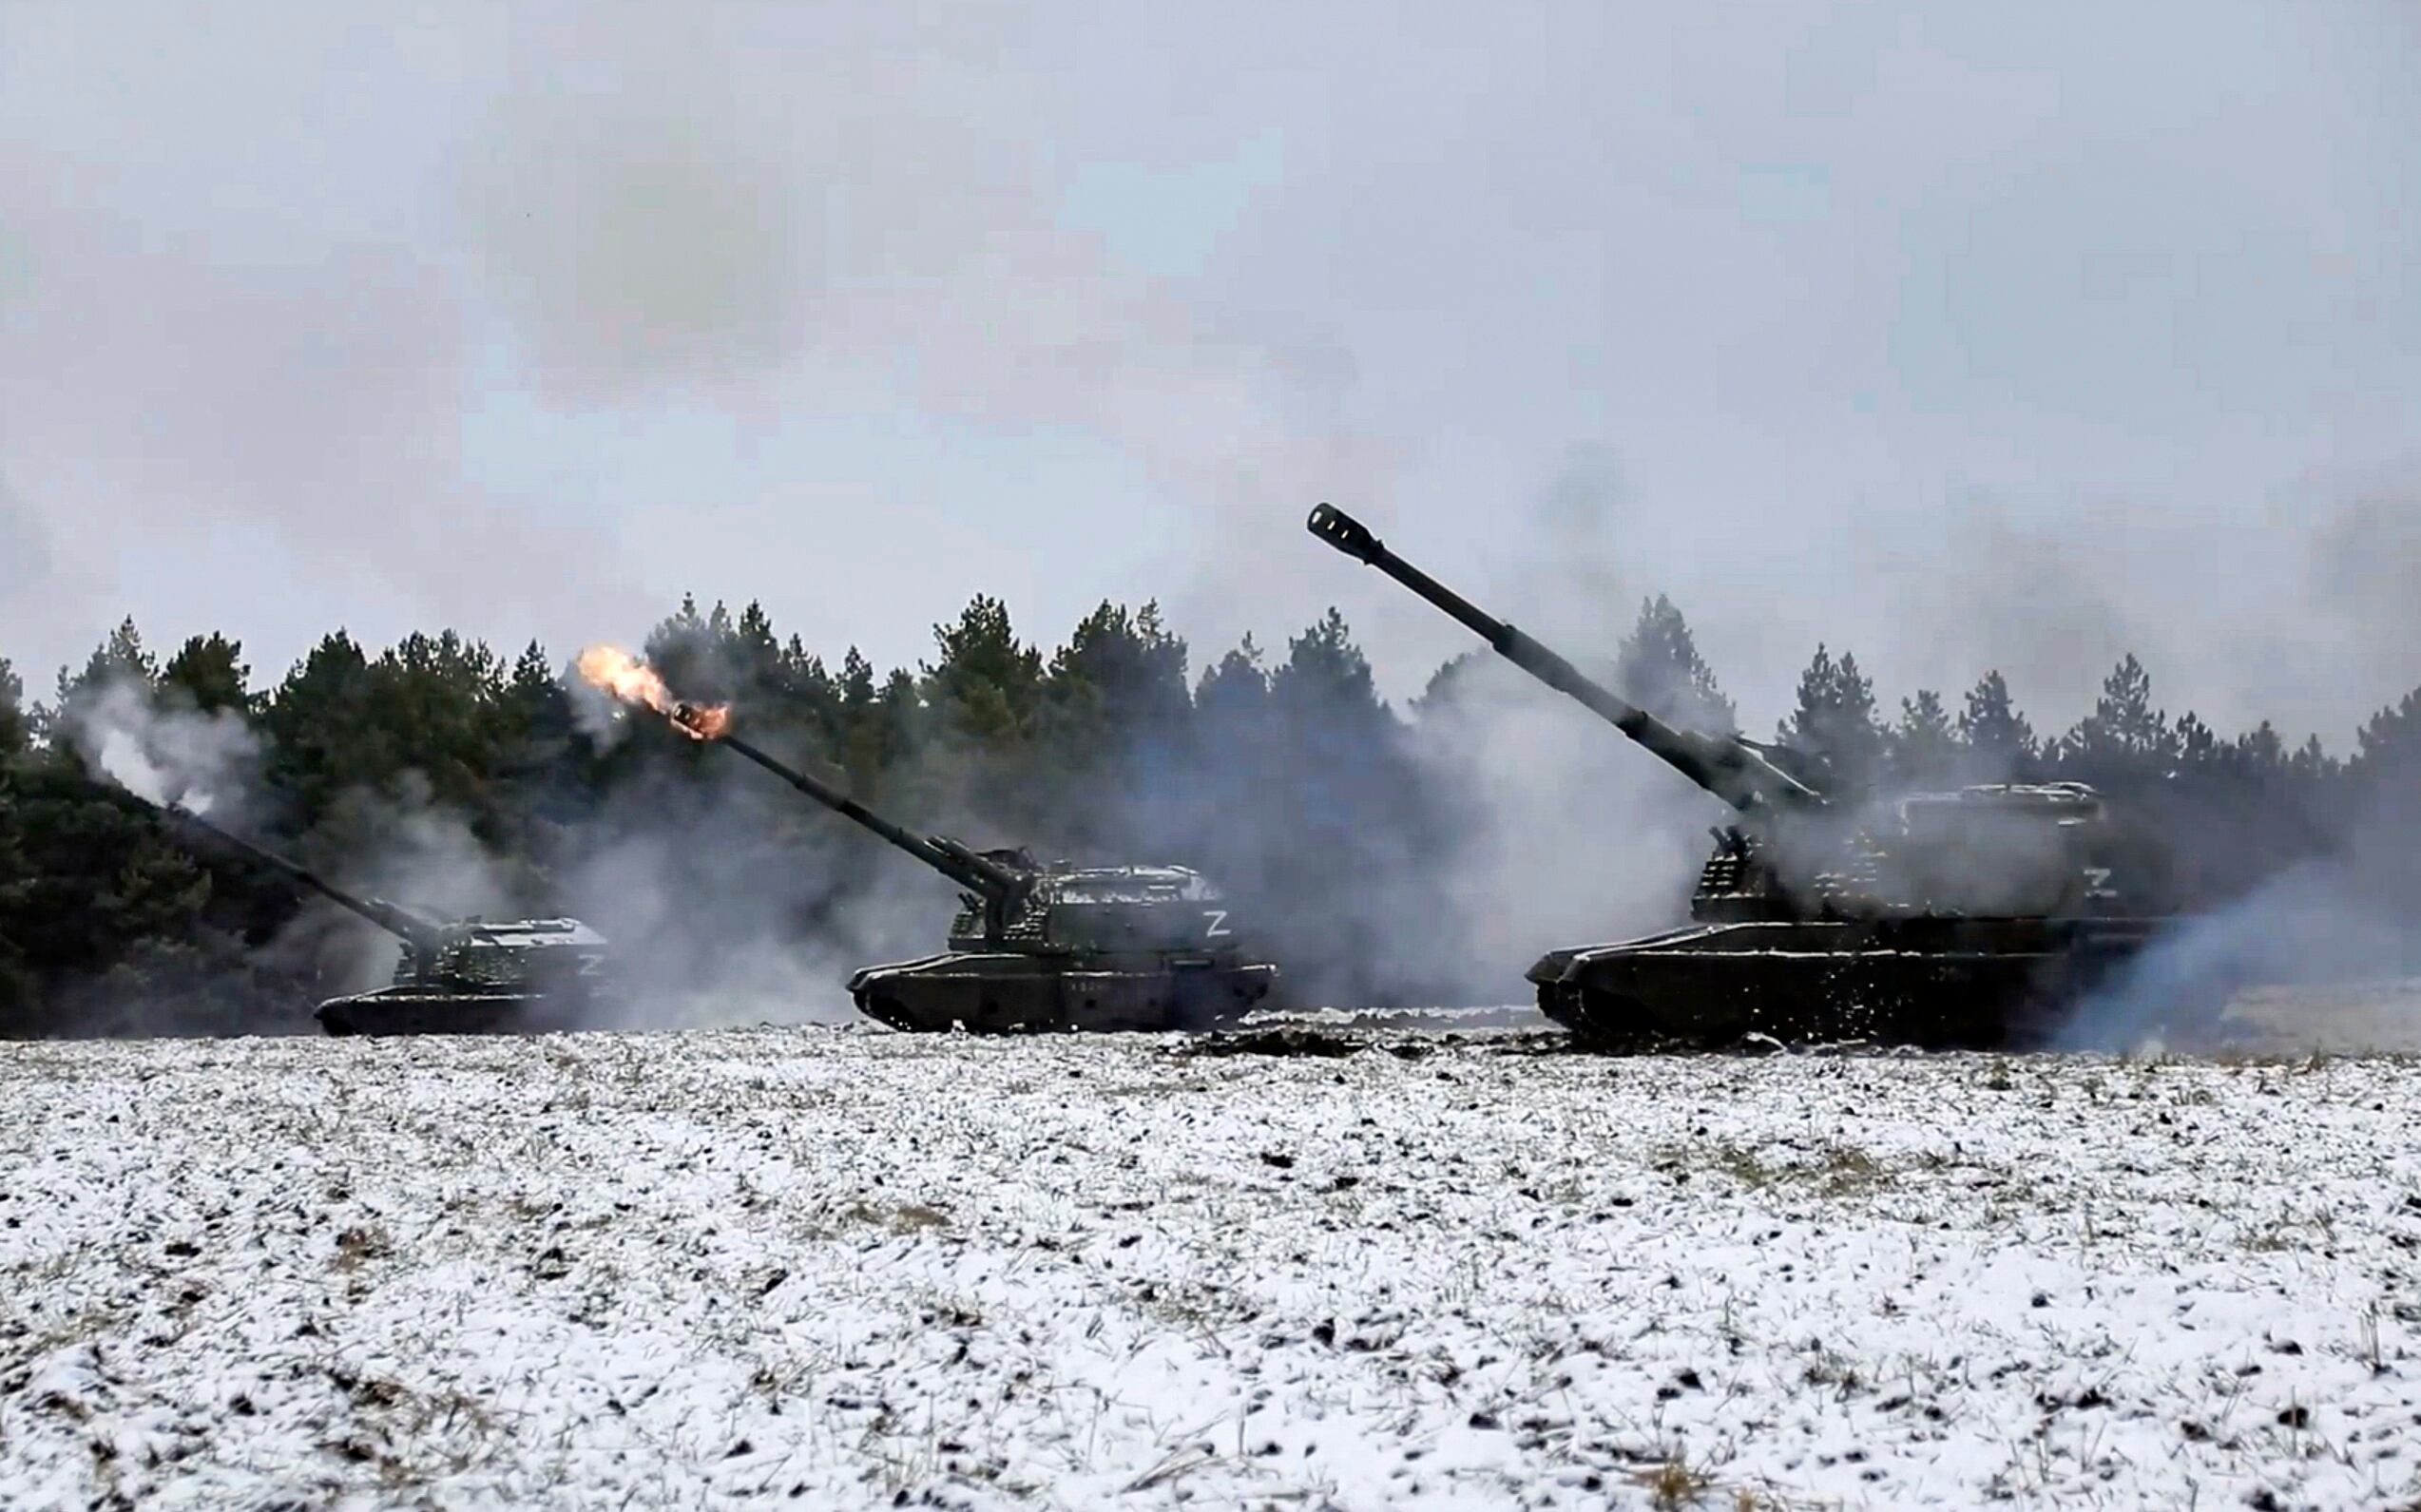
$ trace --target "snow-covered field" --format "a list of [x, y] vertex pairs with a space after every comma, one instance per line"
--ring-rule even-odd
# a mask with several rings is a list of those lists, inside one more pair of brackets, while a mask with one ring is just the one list
[[403, 1043], [289, 1041], [0, 1046], [0, 1505], [284, 1506], [952, 1505], [1972, 1505], [1991, 1497], [2077, 1504], [2404, 1506], [2421, 1499], [2421, 1079], [2412, 1061], [2336, 1059], [2202, 1062], [1961, 1057], [1587, 1059], [1519, 1034], [1379, 1037], [1346, 1056], [1209, 1055], [1168, 1039], [983, 1042], [827, 1029]]

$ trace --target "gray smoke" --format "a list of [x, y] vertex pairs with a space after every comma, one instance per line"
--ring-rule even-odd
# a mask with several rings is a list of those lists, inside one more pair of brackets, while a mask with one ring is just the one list
[[[948, 884], [907, 858], [886, 851], [861, 859], [873, 873], [844, 878], [835, 875], [841, 852], [836, 833], [800, 833], [770, 870], [717, 874], [715, 858], [732, 854], [742, 825], [760, 831], [765, 821], [754, 772], [735, 770], [708, 780], [734, 820], [650, 826], [600, 840], [574, 863], [564, 879], [563, 896], [613, 943], [621, 993], [593, 1015], [591, 1028], [663, 1029], [771, 1024], [840, 1024], [856, 1020], [844, 985], [858, 967], [939, 950], [955, 900]], [[814, 912], [815, 905], [845, 880], [857, 886], [836, 911]], [[846, 822], [817, 811], [797, 818], [825, 817], [836, 830]]]
[[1690, 889], [1709, 844], [1704, 829], [1726, 812], [1598, 718], [1493, 658], [1470, 671], [1450, 705], [1422, 717], [1413, 732], [1416, 752], [1470, 806], [1480, 821], [1449, 864], [1448, 884], [1459, 916], [1424, 928], [1431, 946], [1487, 968], [1460, 972], [1480, 991], [1491, 977], [1503, 1002], [1527, 996], [1519, 972], [1547, 949], [1644, 933], [1682, 920]]
[[2079, 1006], [2055, 1042], [2061, 1048], [2129, 1052], [2155, 1049], [2194, 1051], [2242, 1041], [2272, 1051], [2421, 1049], [2421, 918], [2377, 891], [2341, 859], [2331, 856], [2296, 867], [2220, 910], [2183, 921]]
[[261, 754], [257, 737], [240, 716], [227, 709], [202, 713], [173, 690], [157, 694], [138, 678], [113, 678], [83, 690], [63, 712], [63, 734], [88, 764], [155, 807], [175, 803], [198, 814], [240, 820]]

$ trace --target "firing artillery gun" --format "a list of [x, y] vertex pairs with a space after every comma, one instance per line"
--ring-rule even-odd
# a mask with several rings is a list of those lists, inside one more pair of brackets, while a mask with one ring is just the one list
[[355, 897], [298, 864], [246, 842], [174, 803], [162, 811], [186, 842], [220, 847], [335, 903], [395, 936], [401, 944], [393, 980], [386, 986], [328, 1000], [316, 1009], [317, 1020], [331, 1036], [367, 1035], [534, 1033], [576, 1027], [612, 989], [606, 941], [591, 928], [569, 918], [496, 921], [439, 918], [383, 899]]
[[1513, 665], [1583, 704], [1733, 810], [1694, 889], [1690, 926], [1629, 941], [1550, 950], [1528, 970], [1542, 1011], [1584, 1041], [1610, 1047], [1732, 1044], [1757, 1034], [1786, 1042], [1864, 1040], [1938, 1047], [2005, 1046], [2037, 1042], [2159, 935], [2168, 919], [2132, 907], [2115, 885], [2132, 842], [2085, 783], [1980, 785], [1865, 804], [1835, 799], [1786, 769], [1789, 753], [1736, 736], [1680, 730], [1621, 699], [1526, 633], [1487, 614], [1396, 555], [1351, 515], [1322, 504], [1306, 522], [1314, 536], [1391, 577], [1473, 631]]
[[[727, 731], [713, 738], [955, 882], [963, 890], [945, 951], [910, 961], [861, 968], [847, 983], [852, 999], [865, 1015], [897, 1030], [939, 1032], [959, 1028], [977, 1033], [1201, 1030], [1232, 1024], [1261, 1004], [1275, 986], [1278, 969], [1243, 950], [1220, 890], [1191, 869], [1174, 866], [1076, 867], [1040, 864], [1024, 849], [975, 850], [947, 836], [919, 836], [816, 777], [793, 769]], [[696, 734], [686, 705], [671, 717]]]
[[957, 884], [962, 897], [943, 952], [910, 961], [869, 967], [853, 973], [847, 987], [859, 1011], [893, 1029], [924, 1032], [1192, 1031], [1231, 1024], [1263, 1003], [1276, 986], [1278, 968], [1245, 950], [1220, 892], [1197, 871], [1178, 866], [1076, 867], [1040, 864], [1025, 850], [976, 850], [947, 836], [919, 836], [813, 775], [795, 770], [730, 731], [729, 710], [673, 701], [656, 679], [618, 668], [622, 682], [605, 681], [626, 699], [654, 707], [686, 734], [728, 748]]

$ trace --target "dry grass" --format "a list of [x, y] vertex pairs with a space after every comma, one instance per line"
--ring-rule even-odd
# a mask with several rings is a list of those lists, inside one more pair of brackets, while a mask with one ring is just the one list
[[381, 1224], [352, 1225], [339, 1233], [329, 1264], [331, 1269], [349, 1273], [373, 1261], [388, 1257], [394, 1253], [394, 1243], [387, 1230]]
[[1700, 1505], [1718, 1489], [1718, 1480], [1710, 1470], [1692, 1464], [1679, 1455], [1632, 1472], [1632, 1480], [1647, 1494], [1650, 1505], [1662, 1512], [1673, 1512]]
[[1826, 1198], [1859, 1196], [1890, 1184], [1894, 1173], [1863, 1149], [1832, 1143], [1817, 1148], [1806, 1158], [1771, 1159], [1764, 1152], [1736, 1142], [1720, 1140], [1702, 1146], [1670, 1148], [1661, 1153], [1659, 1168], [1711, 1169], [1744, 1190], [1775, 1188], [1808, 1191]]
[[877, 1226], [894, 1234], [911, 1234], [950, 1228], [951, 1219], [947, 1212], [937, 1207], [917, 1203], [884, 1206], [869, 1203], [861, 1199], [853, 1199], [838, 1211], [837, 1216], [843, 1223]]

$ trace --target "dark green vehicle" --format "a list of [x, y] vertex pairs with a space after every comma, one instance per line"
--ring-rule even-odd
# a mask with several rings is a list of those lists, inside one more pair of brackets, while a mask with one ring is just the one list
[[233, 852], [300, 888], [327, 898], [398, 938], [399, 951], [392, 981], [382, 987], [328, 1000], [317, 1008], [316, 1019], [330, 1036], [367, 1035], [535, 1033], [580, 1027], [615, 989], [605, 939], [574, 918], [496, 921], [439, 918], [383, 899], [355, 897], [291, 861], [248, 843], [175, 804], [163, 810], [172, 826], [187, 835]]
[[1583, 1040], [1611, 1047], [1731, 1044], [1759, 1035], [1785, 1042], [1870, 1040], [1939, 1048], [2037, 1043], [2164, 930], [2168, 916], [2133, 907], [2118, 886], [2142, 857], [2093, 790], [2081, 783], [1984, 785], [1854, 805], [1835, 802], [1784, 767], [1789, 753], [1740, 737], [1679, 730], [1620, 699], [1527, 634], [1485, 613], [1397, 556], [1352, 516], [1322, 504], [1307, 521], [1314, 536], [1387, 574], [1478, 634], [1510, 662], [1585, 705], [1733, 810], [1692, 895], [1691, 925], [1636, 940], [1551, 950], [1528, 969], [1541, 1010]]
[[1252, 956], [1221, 893], [1198, 872], [1179, 866], [1080, 867], [1039, 863], [1024, 850], [974, 850], [948, 836], [918, 836], [815, 777], [794, 770], [682, 705], [669, 717], [701, 738], [717, 740], [937, 871], [963, 890], [944, 951], [918, 959], [860, 969], [847, 983], [854, 1003], [869, 1017], [894, 1029], [981, 1033], [1200, 1030], [1230, 1024], [1265, 1003], [1278, 980], [1278, 967]]

